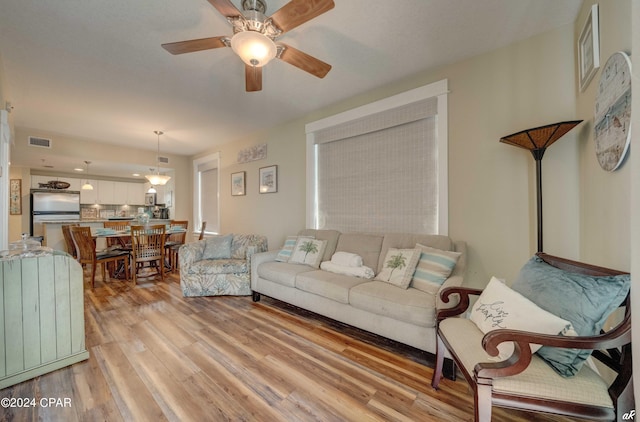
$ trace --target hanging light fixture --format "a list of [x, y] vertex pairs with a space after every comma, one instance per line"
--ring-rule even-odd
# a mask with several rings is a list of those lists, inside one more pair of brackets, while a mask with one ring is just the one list
[[[151, 185], [156, 186], [160, 185], [161, 186], [165, 185], [170, 179], [172, 177], [165, 175], [160, 175], [159, 171], [160, 163], [160, 136], [164, 133], [161, 131], [157, 131], [157, 130], [153, 132], [158, 136], [157, 147], [156, 174], [149, 174], [145, 176], [151, 184]], [[148, 193], [153, 193], [152, 191]]]
[[91, 161], [84, 161], [84, 162], [86, 166], [86, 172], [87, 178], [85, 182], [82, 186], [81, 189], [84, 190], [92, 190], [94, 189], [92, 185], [90, 183], [88, 179], [89, 173], [89, 163], [90, 165]]

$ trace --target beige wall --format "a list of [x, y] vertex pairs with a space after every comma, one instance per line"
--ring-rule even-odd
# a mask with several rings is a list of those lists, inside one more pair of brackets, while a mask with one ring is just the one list
[[[601, 71], [610, 55], [618, 50], [631, 54], [631, 0], [599, 0], [600, 42], [600, 56], [601, 66], [586, 90], [581, 93], [577, 88], [577, 117], [586, 120], [580, 131], [579, 146], [580, 174], [580, 207], [581, 211], [580, 234], [580, 256], [584, 261], [626, 270], [630, 270], [630, 233], [629, 229], [630, 213], [630, 166], [626, 163], [613, 173], [602, 170], [596, 159], [594, 149], [594, 105]], [[577, 37], [592, 5], [597, 1], [585, 1], [574, 28]]]
[[[483, 286], [493, 274], [513, 279], [522, 264], [535, 250], [535, 198], [533, 188], [533, 160], [529, 152], [498, 143], [500, 137], [522, 129], [575, 117], [573, 25], [562, 28], [503, 49], [419, 75], [319, 111], [296, 121], [221, 147], [221, 232], [258, 232], [268, 236], [270, 249], [278, 249], [287, 235], [295, 233], [305, 226], [305, 123], [445, 78], [449, 79], [450, 227], [450, 237], [468, 241], [470, 256], [468, 283]], [[570, 256], [577, 255], [578, 246], [578, 170], [575, 135], [569, 135], [549, 151], [544, 164], [544, 174], [549, 176], [545, 186], [545, 212], [548, 250]], [[258, 168], [273, 164], [279, 165], [279, 193], [263, 195], [257, 193]], [[268, 143], [268, 159], [247, 164], [234, 164], [237, 151], [264, 142]], [[247, 197], [231, 197], [229, 191], [230, 173], [247, 170]], [[551, 177], [562, 179], [561, 183], [551, 183]]]
[[[85, 160], [128, 163], [146, 166], [156, 160], [156, 151], [117, 147], [111, 145], [97, 142], [90, 139], [75, 138], [53, 133], [23, 128], [16, 128], [15, 143], [11, 150], [12, 158], [16, 159], [29, 154], [33, 154], [33, 148], [27, 147], [27, 140], [28, 136], [50, 137], [55, 139], [53, 146], [56, 154], [63, 154], [70, 157], [77, 157], [79, 163]], [[168, 154], [162, 154], [168, 157], [171, 166], [174, 170], [174, 175], [166, 187], [174, 192], [174, 205], [171, 218], [192, 221], [192, 203], [191, 198], [192, 184], [191, 161], [188, 157]], [[10, 236], [29, 231], [29, 193], [30, 181], [28, 169], [15, 168], [12, 166], [11, 172], [21, 173], [23, 179], [23, 214], [21, 219], [11, 217], [10, 222]], [[24, 200], [24, 195], [26, 195], [26, 204]], [[128, 174], [122, 177], [130, 177]], [[14, 237], [10, 237], [11, 242]]]

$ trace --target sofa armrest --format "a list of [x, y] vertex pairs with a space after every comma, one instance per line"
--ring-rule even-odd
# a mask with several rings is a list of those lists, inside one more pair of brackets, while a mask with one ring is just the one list
[[186, 243], [180, 246], [179, 253], [179, 267], [185, 270], [195, 262], [201, 260], [203, 255], [205, 244], [205, 240], [202, 240], [194, 242]]
[[279, 251], [270, 251], [252, 254], [250, 262], [251, 280], [251, 287], [254, 291], [256, 284], [258, 275], [257, 274], [257, 269], [259, 265], [265, 262], [275, 261], [275, 259]]

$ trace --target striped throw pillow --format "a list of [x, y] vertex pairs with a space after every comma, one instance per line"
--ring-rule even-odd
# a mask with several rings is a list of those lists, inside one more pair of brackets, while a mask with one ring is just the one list
[[413, 276], [411, 286], [419, 290], [435, 294], [443, 283], [451, 274], [461, 254], [457, 252], [441, 250], [420, 244], [416, 244], [416, 248], [421, 250], [420, 258]]
[[275, 260], [281, 262], [288, 262], [292, 254], [298, 238], [300, 237], [314, 239], [310, 236], [287, 236], [285, 240], [284, 244], [282, 248], [276, 256]]

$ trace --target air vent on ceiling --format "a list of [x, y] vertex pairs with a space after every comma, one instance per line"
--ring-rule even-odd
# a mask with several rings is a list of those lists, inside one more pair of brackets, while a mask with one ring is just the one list
[[159, 163], [168, 164], [169, 162], [169, 158], [167, 157], [158, 156], [158, 161]]
[[28, 145], [30, 146], [46, 148], [51, 148], [52, 146], [52, 140], [50, 139], [31, 136], [29, 136], [28, 141]]

